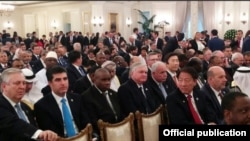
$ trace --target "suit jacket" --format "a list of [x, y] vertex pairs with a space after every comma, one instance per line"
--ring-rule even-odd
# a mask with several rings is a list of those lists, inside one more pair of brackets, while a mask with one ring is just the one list
[[167, 72], [167, 76], [168, 76], [166, 80], [166, 84], [168, 84], [166, 86], [168, 87], [167, 92], [169, 94], [175, 90], [177, 89], [177, 87], [172, 77], [169, 72]]
[[156, 44], [158, 49], [162, 50], [163, 46], [164, 42], [163, 44], [163, 39], [162, 39], [158, 37], [157, 44]]
[[[88, 113], [92, 124], [95, 129], [98, 129], [98, 127], [97, 123], [98, 119], [101, 119], [106, 122], [112, 123], [116, 123], [122, 121], [124, 117], [121, 111], [118, 99], [117, 94], [116, 92], [110, 89], [108, 90], [108, 94], [111, 102], [113, 106], [116, 113], [116, 116], [113, 112], [110, 106], [109, 105], [107, 100], [105, 96], [99, 92], [95, 86], [92, 86], [88, 89], [81, 95], [84, 102], [83, 102], [85, 107], [86, 107]], [[117, 119], [116, 117], [117, 115]]]
[[[155, 111], [157, 107], [156, 101], [152, 95], [149, 90], [149, 88], [146, 83], [144, 84], [143, 85], [144, 91], [147, 97], [147, 99], [145, 99], [142, 93], [135, 82], [131, 79], [129, 79], [129, 80], [120, 86], [118, 90], [118, 97], [120, 102], [119, 102], [123, 113], [124, 113], [126, 117], [130, 112], [135, 113], [137, 110], [142, 113], [151, 113]], [[148, 104], [148, 110], [146, 109], [147, 107], [145, 103], [146, 101]]]
[[72, 43], [70, 43], [70, 36], [67, 36], [66, 39], [67, 52], [69, 52], [73, 50], [73, 45], [77, 40], [77, 39], [74, 35], [73, 38]]
[[39, 71], [45, 67], [43, 65], [41, 59], [38, 60], [33, 62], [30, 62], [32, 69], [35, 74]]
[[[79, 71], [75, 68], [76, 67], [71, 64], [69, 64], [66, 69], [67, 71], [68, 78], [69, 82], [69, 91], [72, 91], [76, 81], [78, 81], [76, 80], [82, 77], [82, 76]], [[86, 72], [85, 73], [86, 75]]]
[[208, 41], [208, 45], [209, 49], [213, 52], [213, 51], [218, 50], [223, 51], [225, 45], [223, 40], [217, 37], [215, 37], [213, 38]]
[[[201, 89], [201, 91], [205, 94], [207, 102], [208, 102], [212, 110], [216, 116], [216, 120], [218, 124], [221, 124], [223, 120], [223, 112], [220, 104], [215, 95], [215, 94], [212, 89], [207, 82]], [[229, 91], [226, 89], [221, 91], [223, 92], [222, 93], [223, 95]]]
[[[166, 99], [165, 99], [163, 94], [157, 83], [153, 80], [152, 76], [149, 76], [147, 82], [148, 86], [150, 86], [150, 91], [151, 89], [152, 93], [156, 100], [157, 105], [160, 106], [160, 104], [165, 105], [166, 101], [165, 103]], [[168, 88], [168, 84], [167, 86], [166, 82], [161, 83], [163, 84], [165, 90], [168, 95], [170, 93], [167, 93], [168, 90], [169, 92]]]
[[[112, 46], [112, 44], [110, 42], [108, 37], [105, 37], [103, 40], [103, 44], [109, 47], [110, 49]], [[114, 43], [114, 42], [113, 41], [113, 43]]]
[[[62, 137], [67, 137], [64, 133], [64, 124], [62, 114], [56, 101], [52, 94], [50, 93], [39, 100], [34, 106], [34, 110], [36, 117], [37, 122], [39, 127], [43, 130], [51, 130], [58, 134], [58, 135]], [[89, 118], [85, 109], [83, 108], [81, 99], [79, 95], [71, 93], [67, 93], [66, 95], [68, 100], [69, 106], [70, 109], [76, 126], [77, 126], [78, 130], [80, 131], [86, 127], [87, 123], [91, 123], [90, 122]]]
[[73, 86], [73, 92], [78, 94], [82, 94], [82, 93], [92, 86], [92, 85], [87, 76], [88, 75], [85, 76], [80, 78], [76, 80], [75, 84]]
[[[169, 118], [170, 124], [180, 124], [184, 125], [189, 124], [195, 124], [195, 123], [188, 105], [188, 102], [186, 96], [178, 89], [177, 89], [168, 96], [166, 100], [168, 116]], [[203, 119], [203, 121], [205, 124], [211, 122], [216, 122], [215, 116], [207, 102], [205, 98], [205, 95], [201, 93], [201, 91], [194, 89], [193, 91], [193, 95], [195, 102], [197, 108], [201, 118]]]
[[169, 53], [174, 51], [175, 49], [180, 48], [176, 37], [174, 36], [175, 37], [171, 37], [167, 43], [166, 47], [163, 49], [163, 54], [165, 55]]
[[31, 62], [39, 60], [39, 58], [37, 58], [33, 53], [32, 56]]
[[0, 140], [3, 141], [30, 141], [34, 133], [38, 130], [36, 122], [35, 122], [33, 114], [31, 110], [28, 106], [21, 102], [21, 106], [24, 112], [29, 120], [30, 124], [26, 122], [19, 118], [15, 110], [12, 106], [3, 95], [0, 95], [0, 112], [1, 110], [0, 119]]

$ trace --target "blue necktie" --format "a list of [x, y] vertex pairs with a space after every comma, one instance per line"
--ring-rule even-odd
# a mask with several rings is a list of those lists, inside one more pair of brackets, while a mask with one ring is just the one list
[[163, 84], [161, 82], [159, 85], [160, 90], [161, 90], [164, 97], [166, 100], [167, 95], [166, 90], [164, 88]]
[[79, 69], [82, 76], [85, 76], [85, 74], [82, 68], [80, 66]]
[[67, 135], [67, 137], [70, 137], [76, 135], [76, 134], [73, 124], [72, 118], [68, 107], [66, 103], [66, 99], [64, 98], [61, 100], [62, 104], [62, 109], [64, 122]]
[[20, 119], [21, 119], [29, 123], [26, 118], [19, 104], [16, 104], [15, 107], [17, 111], [17, 113]]

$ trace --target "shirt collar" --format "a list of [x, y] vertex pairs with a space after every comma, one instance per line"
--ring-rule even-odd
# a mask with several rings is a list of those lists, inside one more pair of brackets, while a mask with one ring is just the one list
[[64, 97], [61, 97], [57, 95], [52, 91], [52, 94], [58, 104], [60, 105], [61, 103], [62, 98], [65, 98], [67, 102], [67, 98], [65, 93]]
[[[94, 85], [97, 90], [98, 90], [100, 94], [104, 94], [103, 93], [96, 85]], [[105, 90], [107, 91], [103, 92], [107, 94], [108, 92], [108, 90]]]

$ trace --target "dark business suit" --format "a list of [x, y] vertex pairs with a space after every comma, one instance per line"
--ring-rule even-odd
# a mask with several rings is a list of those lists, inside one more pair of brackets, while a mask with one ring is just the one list
[[224, 51], [223, 50], [225, 45], [223, 40], [217, 37], [215, 37], [213, 38], [208, 41], [208, 45], [209, 49], [213, 52], [216, 50]]
[[[135, 82], [131, 79], [129, 79], [129, 80], [120, 86], [118, 90], [118, 96], [120, 105], [123, 113], [124, 113], [126, 117], [130, 112], [135, 113], [137, 110], [142, 113], [151, 113], [155, 111], [157, 107], [156, 102], [154, 98], [150, 93], [149, 88], [146, 83], [144, 84], [143, 85], [144, 91], [147, 97], [146, 99], [143, 94], [140, 90]], [[146, 106], [146, 102], [148, 103]]]
[[40, 58], [39, 60], [32, 62], [30, 62], [32, 69], [35, 74], [39, 71], [44, 68], [43, 64]]
[[177, 84], [176, 86], [175, 82], [169, 72], [167, 72], [167, 76], [168, 76], [166, 80], [166, 84], [168, 84], [165, 86], [168, 86], [167, 93], [169, 94], [175, 90], [177, 89]]
[[29, 120], [30, 124], [26, 122], [19, 118], [15, 110], [12, 106], [3, 95], [0, 95], [0, 112], [1, 110], [0, 119], [0, 140], [3, 141], [30, 141], [34, 133], [38, 130], [36, 122], [35, 122], [33, 114], [31, 110], [28, 106], [23, 103], [21, 103], [21, 106], [24, 112]]
[[[101, 94], [97, 89], [96, 86], [93, 86], [88, 89], [81, 95], [83, 100], [84, 106], [85, 106], [91, 120], [91, 122], [94, 128], [97, 129], [98, 129], [97, 123], [98, 119], [101, 119], [106, 122], [112, 123], [116, 123], [122, 121], [124, 117], [121, 111], [118, 99], [117, 94], [116, 92], [110, 89], [108, 90], [108, 94], [111, 102], [113, 106], [116, 113], [116, 116], [109, 105], [105, 95]], [[117, 119], [116, 117], [117, 115]]]
[[[53, 95], [50, 93], [39, 100], [34, 106], [34, 110], [36, 117], [37, 122], [39, 127], [43, 130], [51, 130], [58, 134], [58, 135], [62, 137], [67, 137], [64, 133], [64, 123], [61, 110], [60, 110], [58, 105]], [[88, 117], [87, 113], [84, 108], [83, 108], [81, 99], [79, 95], [71, 93], [68, 93], [67, 96], [68, 103], [73, 117], [75, 123], [79, 131], [80, 131], [86, 127], [87, 123], [90, 123], [89, 117]]]
[[[149, 76], [147, 82], [148, 86], [150, 86], [150, 91], [151, 89], [152, 93], [156, 100], [157, 104], [157, 106], [160, 106], [160, 104], [165, 105], [165, 103], [166, 99], [165, 99], [163, 94], [160, 88], [159, 89], [159, 85], [153, 80], [152, 76]], [[167, 92], [168, 90], [169, 92], [168, 87], [167, 83], [164, 82], [162, 83], [167, 94], [168, 94]]]
[[163, 49], [163, 55], [165, 55], [169, 53], [174, 51], [175, 49], [180, 48], [180, 47], [177, 40], [176, 36], [172, 37], [171, 37], [167, 43], [166, 47]]
[[[218, 124], [222, 123], [223, 119], [223, 111], [219, 102], [215, 95], [214, 91], [212, 89], [207, 82], [201, 89], [201, 90], [206, 97], [206, 99], [215, 115], [216, 115], [216, 119]], [[224, 93], [229, 92], [225, 90], [221, 92], [223, 93], [221, 94], [226, 94]]]
[[156, 42], [157, 49], [158, 49], [162, 50], [163, 46], [164, 42], [163, 44], [163, 39], [162, 39], [158, 37], [157, 44]]
[[[69, 82], [69, 91], [72, 91], [75, 84], [76, 80], [82, 77], [82, 76], [78, 70], [77, 71], [76, 67], [71, 64], [69, 64], [66, 69], [67, 70], [67, 74]], [[84, 72], [85, 74], [86, 76], [86, 72]]]
[[73, 92], [79, 94], [81, 94], [89, 88], [90, 88], [92, 84], [91, 83], [87, 76], [88, 75], [85, 76], [80, 78], [76, 80], [76, 81], [73, 87]]
[[[169, 118], [170, 124], [180, 124], [184, 125], [191, 124], [195, 124], [195, 123], [188, 105], [188, 102], [186, 96], [178, 89], [173, 92], [174, 93], [169, 94], [166, 100], [168, 116]], [[195, 102], [196, 106], [198, 109], [198, 111], [205, 124], [211, 122], [215, 122], [215, 115], [214, 115], [206, 101], [205, 96], [205, 95], [198, 90], [194, 89], [193, 91], [193, 95]]]

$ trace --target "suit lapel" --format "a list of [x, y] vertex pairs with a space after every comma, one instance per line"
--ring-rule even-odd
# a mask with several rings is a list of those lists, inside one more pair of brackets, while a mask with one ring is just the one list
[[60, 109], [55, 99], [51, 93], [50, 95], [47, 96], [49, 96], [48, 100], [50, 104], [49, 106], [51, 110], [49, 111], [53, 118], [54, 117], [55, 117], [54, 121], [62, 128], [60, 129], [64, 129], [62, 114]]

